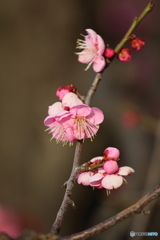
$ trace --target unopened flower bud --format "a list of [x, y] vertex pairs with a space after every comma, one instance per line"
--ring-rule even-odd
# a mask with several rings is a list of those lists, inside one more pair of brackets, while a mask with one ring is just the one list
[[111, 48], [106, 48], [104, 53], [105, 57], [109, 58], [113, 57], [115, 53], [113, 49]]
[[77, 89], [74, 85], [70, 84], [72, 85], [64, 86], [62, 86], [57, 89], [56, 94], [56, 96], [60, 99], [58, 100], [62, 100], [65, 95], [70, 92], [76, 93]]
[[145, 44], [145, 41], [143, 39], [139, 38], [136, 38], [131, 41], [131, 45], [134, 50], [138, 50], [142, 49]]
[[104, 164], [103, 168], [108, 174], [112, 174], [118, 171], [119, 167], [118, 168], [118, 163], [117, 162], [113, 160], [108, 160], [110, 161], [106, 161]]
[[131, 59], [131, 53], [129, 49], [128, 48], [124, 48], [119, 52], [118, 57], [118, 59], [121, 61], [125, 62], [129, 62]]

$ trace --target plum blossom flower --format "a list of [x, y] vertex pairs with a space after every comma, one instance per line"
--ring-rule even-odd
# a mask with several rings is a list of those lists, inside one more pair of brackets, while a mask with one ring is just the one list
[[[91, 185], [89, 186], [95, 187], [100, 189], [104, 187], [107, 191], [107, 193], [111, 190], [119, 188], [122, 184], [126, 182], [126, 181], [123, 176], [126, 176], [132, 173], [134, 173], [134, 170], [130, 167], [127, 166], [121, 167], [118, 166], [118, 162], [120, 153], [118, 149], [113, 147], [109, 147], [104, 150], [103, 156], [96, 157], [92, 159], [87, 163], [83, 164], [93, 169], [87, 172], [82, 172], [78, 174], [77, 178], [77, 182], [86, 186]], [[97, 168], [94, 167], [97, 166]]]
[[77, 89], [74, 85], [70, 84], [72, 85], [64, 86], [62, 86], [57, 89], [56, 94], [56, 96], [60, 99], [58, 100], [62, 100], [65, 95], [70, 92], [76, 93]]
[[103, 167], [106, 173], [107, 173], [102, 180], [101, 185], [108, 190], [110, 190], [118, 188], [124, 183], [122, 182], [126, 182], [126, 180], [121, 176], [126, 176], [135, 171], [130, 167], [126, 166], [125, 167], [121, 167], [119, 168], [117, 163], [117, 161], [115, 165], [115, 161], [111, 160], [105, 162]]
[[63, 142], [64, 146], [67, 142], [72, 142], [76, 140], [79, 140], [87, 138], [92, 138], [97, 132], [99, 128], [99, 124], [104, 120], [104, 116], [101, 110], [97, 108], [92, 108], [87, 105], [83, 104], [83, 102], [78, 98], [76, 94], [70, 92], [63, 97], [62, 102], [57, 102], [50, 106], [48, 112], [49, 116], [44, 120], [44, 125], [48, 126], [49, 128], [48, 129], [52, 135], [52, 138], [54, 138], [59, 142]]
[[88, 70], [91, 65], [93, 64], [93, 70], [96, 72], [101, 72], [104, 68], [106, 64], [105, 59], [103, 56], [103, 54], [105, 50], [105, 44], [103, 40], [94, 30], [90, 29], [86, 29], [86, 33], [87, 31], [88, 35], [84, 36], [84, 40], [77, 39], [77, 49], [82, 49], [82, 51], [75, 54], [79, 55], [78, 56], [78, 61], [82, 63], [88, 64], [85, 70]]

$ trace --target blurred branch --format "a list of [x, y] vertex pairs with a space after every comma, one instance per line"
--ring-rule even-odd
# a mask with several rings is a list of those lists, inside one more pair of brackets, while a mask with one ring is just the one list
[[[69, 236], [63, 237], [59, 237], [58, 235], [52, 234], [38, 234], [33, 231], [29, 230], [24, 230], [24, 232], [16, 239], [19, 240], [82, 240], [87, 239], [106, 230], [123, 221], [128, 218], [137, 214], [144, 214], [144, 215], [148, 214], [148, 211], [145, 211], [144, 208], [146, 206], [151, 202], [159, 197], [160, 197], [160, 185], [159, 185], [152, 191], [148, 193], [136, 203], [117, 214], [110, 218], [90, 228], [78, 233]], [[11, 240], [11, 239], [8, 235], [4, 234], [0, 234], [0, 240]]]
[[[69, 180], [67, 181], [65, 195], [59, 210], [57, 214], [57, 216], [53, 225], [52, 224], [51, 233], [55, 234], [59, 233], [65, 213], [69, 204], [71, 203], [71, 198], [72, 190], [74, 186], [77, 172], [76, 169], [80, 164], [80, 160], [82, 148], [82, 141], [78, 141], [76, 145], [75, 153], [72, 170]], [[142, 12], [139, 17], [134, 19], [132, 24], [127, 32], [119, 44], [115, 47], [115, 52], [118, 53], [127, 41], [128, 41], [129, 37], [135, 29], [148, 13], [153, 9], [153, 5], [152, 0], [145, 8]], [[102, 73], [97, 73], [91, 87], [90, 88], [88, 92], [85, 100], [85, 104], [89, 105], [93, 96], [94, 96], [102, 77]], [[111, 63], [114, 57], [107, 63], [109, 64]]]
[[57, 240], [83, 240], [91, 237], [104, 231], [109, 228], [110, 228], [119, 223], [123, 221], [128, 218], [137, 214], [148, 214], [148, 211], [146, 211], [145, 212], [144, 207], [154, 200], [160, 196], [160, 185], [152, 191], [147, 194], [136, 203], [131, 206], [128, 208], [117, 214], [103, 222], [92, 227], [81, 232], [71, 235], [72, 236], [63, 237]]
[[71, 196], [73, 187], [75, 183], [76, 177], [76, 173], [77, 175], [76, 169], [79, 165], [81, 155], [82, 145], [82, 141], [78, 141], [76, 145], [74, 158], [73, 163], [73, 165], [70, 177], [67, 182], [66, 187], [66, 189], [64, 197], [56, 218], [54, 224], [52, 225], [51, 232], [52, 233], [56, 234], [59, 233], [61, 225], [63, 220], [64, 214], [66, 211], [68, 206], [71, 202]]
[[[151, 160], [149, 161], [147, 169], [148, 169], [148, 172], [146, 174], [145, 184], [144, 188], [144, 192], [146, 192], [156, 184], [156, 182], [158, 182], [160, 181], [159, 168], [160, 152], [160, 119], [157, 123], [157, 127], [155, 133], [155, 140], [154, 147]], [[142, 223], [141, 220], [136, 219], [133, 221], [130, 229], [137, 229], [138, 226], [141, 226], [141, 230], [142, 232], [145, 231], [148, 224], [149, 218], [145, 218]], [[150, 207], [151, 211], [153, 209], [156, 202], [153, 202], [151, 206]], [[139, 240], [143, 238], [140, 235]]]

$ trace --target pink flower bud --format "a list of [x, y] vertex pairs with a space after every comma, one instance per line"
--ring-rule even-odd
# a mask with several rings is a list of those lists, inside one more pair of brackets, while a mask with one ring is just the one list
[[131, 53], [129, 49], [125, 48], [124, 48], [119, 52], [118, 57], [118, 59], [121, 61], [125, 62], [129, 62], [131, 59]]
[[105, 159], [110, 158], [112, 159], [110, 160], [119, 158], [120, 152], [117, 148], [111, 147], [109, 147], [104, 150], [103, 155]]
[[72, 85], [64, 86], [62, 86], [57, 89], [56, 94], [56, 96], [60, 99], [58, 100], [62, 100], [65, 95], [70, 92], [76, 93], [77, 89], [74, 85], [70, 84]]
[[113, 49], [111, 48], [106, 48], [104, 54], [107, 58], [109, 58], [113, 57], [115, 53]]
[[133, 49], [138, 51], [138, 50], [142, 49], [145, 44], [145, 41], [143, 39], [139, 38], [136, 38], [131, 41], [131, 45]]
[[111, 160], [107, 161], [106, 161], [103, 166], [104, 169], [108, 174], [112, 174], [118, 171], [119, 168], [118, 165], [117, 161]]

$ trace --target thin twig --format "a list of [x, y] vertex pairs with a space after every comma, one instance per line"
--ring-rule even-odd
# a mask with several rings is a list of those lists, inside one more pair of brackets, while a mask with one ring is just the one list
[[87, 94], [86, 101], [85, 99], [85, 104], [90, 105], [91, 100], [97, 89], [100, 81], [101, 81], [102, 75], [101, 73], [97, 73], [91, 87], [90, 88]]
[[129, 38], [134, 31], [142, 20], [146, 17], [147, 14], [153, 10], [154, 5], [152, 1], [150, 1], [143, 11], [139, 16], [140, 17], [137, 17], [134, 19], [132, 24], [125, 35], [121, 41], [116, 47], [114, 51], [117, 53], [121, 50], [124, 45], [129, 39]]
[[96, 235], [104, 231], [109, 228], [110, 228], [124, 220], [128, 218], [137, 214], [146, 214], [149, 212], [144, 211], [144, 207], [154, 200], [160, 196], [160, 185], [151, 192], [147, 194], [136, 203], [124, 210], [103, 222], [92, 227], [81, 232], [68, 236], [57, 239], [60, 240], [84, 240]]

